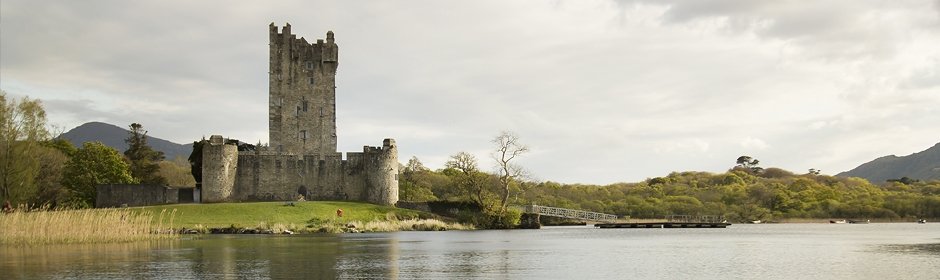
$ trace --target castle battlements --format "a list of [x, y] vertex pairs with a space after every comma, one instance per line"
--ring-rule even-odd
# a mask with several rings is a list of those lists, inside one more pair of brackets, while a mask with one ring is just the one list
[[338, 48], [332, 31], [326, 32], [326, 39], [317, 39], [315, 44], [310, 44], [307, 40], [292, 33], [290, 23], [280, 29], [272, 23], [269, 27], [269, 146], [250, 150], [238, 151], [237, 141], [227, 140], [218, 135], [213, 135], [203, 150], [203, 202], [293, 200], [300, 194], [309, 200], [356, 200], [394, 206], [398, 199], [398, 169], [397, 148], [393, 139], [384, 139], [382, 147], [363, 146], [363, 152], [347, 152], [345, 161], [336, 148], [337, 132], [336, 128], [335, 77], [338, 64]]

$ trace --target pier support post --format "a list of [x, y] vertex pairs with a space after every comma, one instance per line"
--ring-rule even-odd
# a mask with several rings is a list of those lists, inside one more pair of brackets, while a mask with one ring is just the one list
[[524, 229], [540, 229], [541, 226], [540, 221], [540, 215], [532, 213], [524, 213], [521, 215], [519, 228]]

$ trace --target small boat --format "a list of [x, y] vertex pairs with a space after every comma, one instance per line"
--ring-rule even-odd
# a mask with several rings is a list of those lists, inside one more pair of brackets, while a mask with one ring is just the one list
[[925, 219], [920, 219], [916, 222], [919, 224], [926, 224], [927, 222], [927, 220]]
[[748, 222], [751, 224], [760, 224], [763, 222], [760, 220], [753, 220]]
[[853, 224], [869, 224], [870, 222], [870, 220], [849, 220], [848, 223]]
[[829, 222], [833, 224], [843, 224], [847, 223], [847, 221], [843, 219], [844, 220], [830, 220]]

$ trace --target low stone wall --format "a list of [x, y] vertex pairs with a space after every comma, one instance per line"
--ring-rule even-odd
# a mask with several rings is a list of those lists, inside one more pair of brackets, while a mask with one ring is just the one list
[[[193, 188], [179, 187], [172, 187], [156, 185], [131, 185], [121, 184], [119, 185], [99, 185], [95, 188], [97, 192], [95, 208], [101, 208], [131, 206], [143, 206], [194, 202]], [[183, 201], [180, 201], [181, 193], [182, 192]]]
[[402, 201], [398, 201], [395, 206], [398, 208], [408, 209], [422, 211], [427, 212], [431, 212], [428, 202], [420, 202]]

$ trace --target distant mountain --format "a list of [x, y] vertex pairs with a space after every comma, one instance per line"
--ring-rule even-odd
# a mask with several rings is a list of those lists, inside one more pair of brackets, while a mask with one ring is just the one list
[[859, 177], [867, 179], [873, 183], [879, 183], [884, 182], [889, 179], [897, 179], [903, 177], [908, 177], [912, 179], [927, 180], [940, 180], [940, 142], [932, 147], [926, 150], [906, 156], [899, 157], [894, 155], [885, 156], [859, 166], [851, 170], [837, 174], [837, 176], [848, 177]]
[[[99, 122], [90, 122], [81, 125], [61, 135], [60, 138], [67, 139], [78, 148], [85, 142], [94, 141], [98, 141], [117, 150], [122, 153], [129, 147], [124, 141], [129, 135], [130, 130], [110, 124]], [[147, 142], [149, 146], [158, 151], [162, 151], [167, 159], [171, 160], [178, 156], [188, 158], [192, 150], [192, 144], [179, 144], [158, 138], [154, 137], [148, 133], [147, 138]]]

